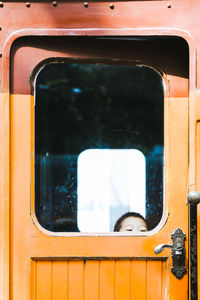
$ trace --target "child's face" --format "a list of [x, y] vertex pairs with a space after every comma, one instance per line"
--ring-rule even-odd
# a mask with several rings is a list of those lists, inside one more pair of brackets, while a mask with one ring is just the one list
[[131, 232], [142, 232], [147, 231], [147, 228], [146, 223], [142, 218], [138, 217], [137, 217], [132, 216], [128, 217], [122, 221], [121, 226], [119, 231], [122, 232], [130, 231]]

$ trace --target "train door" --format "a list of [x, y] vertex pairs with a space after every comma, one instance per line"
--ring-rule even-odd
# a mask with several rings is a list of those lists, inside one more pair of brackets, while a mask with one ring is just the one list
[[[187, 299], [188, 287], [188, 222], [186, 202], [187, 193], [188, 155], [188, 45], [183, 39], [175, 37], [85, 37], [33, 36], [20, 38], [14, 42], [11, 53], [11, 299], [53, 300], [62, 299], [76, 300], [83, 299], [87, 300], [180, 299]], [[145, 217], [147, 227], [136, 231], [113, 229], [118, 218], [125, 213], [133, 211]], [[171, 257], [171, 250], [184, 256], [181, 264]], [[181, 249], [176, 249], [175, 241], [177, 237], [182, 239]], [[162, 244], [174, 245], [174, 249], [158, 246]]]

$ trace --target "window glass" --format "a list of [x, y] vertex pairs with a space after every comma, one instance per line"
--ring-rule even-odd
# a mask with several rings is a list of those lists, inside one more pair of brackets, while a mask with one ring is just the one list
[[35, 210], [38, 221], [44, 228], [54, 232], [112, 232], [117, 221], [123, 214], [132, 212], [139, 213], [146, 221], [148, 230], [154, 228], [159, 222], [162, 216], [163, 202], [163, 132], [164, 108], [162, 79], [159, 74], [152, 69], [144, 66], [77, 63], [52, 63], [42, 69], [37, 77], [35, 95], [36, 99], [35, 114]]
[[79, 155], [78, 160], [78, 228], [84, 232], [109, 232], [113, 230], [116, 220], [123, 214], [127, 212], [137, 212], [144, 216], [146, 211], [145, 206], [146, 201], [145, 196], [146, 187], [145, 184], [145, 158], [141, 151], [129, 149], [128, 150], [122, 149], [112, 150], [114, 149], [89, 149], [91, 150], [86, 150]]

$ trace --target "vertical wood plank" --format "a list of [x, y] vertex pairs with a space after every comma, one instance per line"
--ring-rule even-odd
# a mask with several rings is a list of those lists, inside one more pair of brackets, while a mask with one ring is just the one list
[[169, 278], [168, 274], [169, 270], [168, 265], [168, 261], [163, 261], [162, 264], [162, 300], [168, 299], [167, 298], [168, 293], [169, 295], [169, 288], [168, 290], [169, 284]]
[[161, 261], [147, 261], [147, 300], [162, 300], [162, 272], [163, 270]]
[[84, 284], [83, 280], [84, 276], [83, 274], [84, 262], [82, 261], [69, 261], [69, 270], [68, 277], [69, 275], [68, 292], [68, 300], [83, 300], [83, 286]]
[[84, 299], [87, 300], [98, 300], [99, 298], [99, 261], [87, 261], [85, 262], [84, 273]]
[[115, 272], [116, 280], [116, 300], [125, 300], [123, 299], [130, 300], [131, 298], [131, 261], [116, 261], [116, 268]]
[[52, 262], [50, 261], [38, 261], [37, 264], [37, 270], [36, 289], [36, 300], [52, 300]]
[[147, 293], [146, 288], [147, 290], [146, 275], [146, 261], [132, 261], [131, 270], [131, 300], [135, 300], [138, 299], [142, 300], [146, 300], [146, 295]]
[[114, 260], [112, 261], [100, 261], [100, 292], [99, 290], [100, 294], [99, 300], [115, 300], [115, 262]]
[[68, 262], [66, 261], [54, 261], [52, 267], [52, 300], [67, 300], [68, 288]]
[[36, 273], [37, 275], [36, 271], [37, 273], [36, 267], [37, 267], [36, 263], [37, 265], [36, 261], [32, 260], [31, 259], [30, 265], [31, 263], [30, 268], [30, 299], [32, 300], [36, 300]]

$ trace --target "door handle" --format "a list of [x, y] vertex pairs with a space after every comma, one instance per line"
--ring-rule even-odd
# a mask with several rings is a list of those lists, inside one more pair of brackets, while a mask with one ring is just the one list
[[171, 235], [171, 237], [173, 241], [172, 245], [165, 244], [161, 244], [155, 247], [154, 251], [156, 255], [157, 254], [161, 253], [165, 248], [171, 248], [172, 250], [172, 255], [173, 265], [171, 269], [172, 273], [174, 274], [176, 278], [181, 279], [186, 272], [185, 261], [185, 252], [186, 254], [185, 245], [185, 238], [186, 236], [180, 228], [176, 228]]
[[166, 248], [173, 248], [173, 246], [168, 244], [161, 244], [157, 246], [156, 246], [154, 250], [155, 254], [159, 254], [160, 253]]

